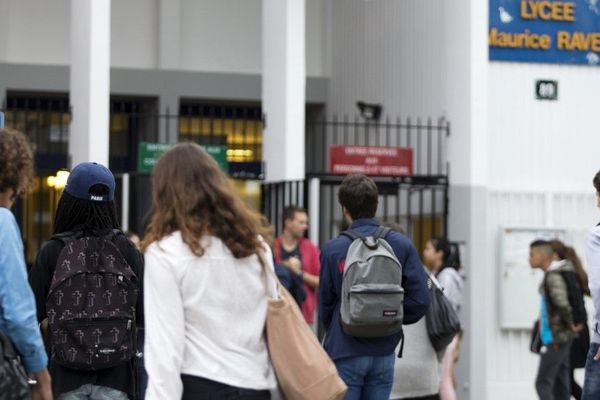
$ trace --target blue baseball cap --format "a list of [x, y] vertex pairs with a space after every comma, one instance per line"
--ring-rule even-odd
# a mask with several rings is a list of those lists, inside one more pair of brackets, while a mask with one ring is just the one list
[[[85, 162], [77, 165], [70, 173], [64, 190], [73, 197], [84, 200], [104, 202], [114, 201], [115, 180], [111, 171], [103, 165], [93, 162]], [[104, 195], [90, 194], [90, 188], [95, 185], [103, 185], [107, 187], [108, 193]]]

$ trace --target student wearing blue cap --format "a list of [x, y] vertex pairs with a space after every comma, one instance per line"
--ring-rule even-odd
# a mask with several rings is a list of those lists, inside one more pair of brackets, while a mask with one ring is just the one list
[[[41, 249], [30, 273], [30, 282], [36, 298], [39, 321], [48, 323], [47, 344], [50, 348], [50, 369], [54, 396], [60, 400], [106, 399], [121, 400], [133, 397], [135, 392], [135, 364], [137, 351], [133, 327], [143, 322], [142, 296], [143, 260], [136, 248], [120, 230], [114, 201], [115, 180], [111, 170], [97, 163], [87, 162], [78, 165], [71, 171], [57, 208], [54, 223], [54, 235]], [[78, 268], [78, 275], [70, 272]]]

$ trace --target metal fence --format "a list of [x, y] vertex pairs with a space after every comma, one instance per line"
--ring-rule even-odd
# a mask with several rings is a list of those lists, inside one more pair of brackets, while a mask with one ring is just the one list
[[282, 232], [283, 222], [281, 218], [284, 208], [291, 205], [307, 208], [308, 202], [307, 196], [308, 192], [305, 180], [300, 180], [296, 181], [291, 181], [262, 184], [261, 203], [262, 212], [273, 226], [277, 235]]
[[352, 119], [347, 117], [339, 118], [335, 116], [329, 119], [316, 119], [307, 123], [306, 148], [312, 150], [307, 152], [306, 164], [308, 175], [327, 175], [329, 171], [329, 155], [328, 150], [331, 145], [345, 145], [397, 147], [413, 148], [414, 162], [414, 170], [413, 177], [446, 177], [448, 172], [447, 163], [447, 138], [450, 132], [450, 123], [443, 118], [435, 120], [431, 118], [424, 119], [408, 117], [404, 119], [398, 118], [393, 120], [388, 117], [381, 121], [368, 121], [356, 116]]
[[[381, 122], [364, 121], [357, 116], [353, 119], [333, 117], [329, 119], [318, 118], [307, 122], [306, 145], [306, 155], [307, 181], [280, 182], [263, 184], [263, 212], [277, 228], [278, 233], [281, 228], [281, 211], [287, 206], [293, 204], [308, 208], [309, 214], [314, 211], [309, 208], [308, 198], [315, 195], [309, 192], [308, 179], [318, 179], [318, 219], [319, 223], [318, 240], [320, 245], [339, 234], [346, 226], [337, 198], [337, 190], [344, 176], [331, 175], [329, 168], [329, 148], [333, 145], [347, 145], [393, 147], [403, 147], [413, 149], [413, 175], [397, 177], [373, 177], [379, 189], [379, 205], [376, 218], [385, 223], [393, 223], [410, 237], [419, 249], [423, 248], [427, 240], [434, 236], [447, 235], [448, 189], [447, 140], [450, 133], [450, 124], [442, 118], [437, 120], [408, 118], [392, 120], [388, 117]], [[295, 195], [301, 191], [297, 188], [304, 188], [300, 198]]]
[[[306, 179], [319, 178], [319, 237], [322, 242], [336, 235], [342, 227], [343, 223], [336, 197], [337, 188], [343, 177], [330, 175], [328, 150], [331, 145], [352, 145], [412, 148], [414, 157], [414, 174], [404, 177], [374, 177], [380, 189], [380, 207], [377, 215], [381, 220], [400, 224], [418, 245], [432, 234], [445, 234], [447, 230], [448, 187], [447, 142], [451, 125], [443, 119], [386, 118], [381, 121], [366, 121], [359, 118], [333, 118], [309, 117], [306, 126]], [[138, 226], [148, 207], [149, 192], [148, 177], [136, 174], [139, 143], [143, 141], [169, 143], [186, 140], [205, 145], [221, 145], [227, 147], [227, 158], [231, 163], [255, 165], [262, 162], [263, 116], [259, 104], [222, 105], [182, 99], [178, 110], [158, 112], [156, 99], [134, 99], [113, 97], [111, 101], [110, 116], [110, 168], [117, 174], [132, 173], [131, 181], [133, 186], [131, 226]], [[50, 234], [57, 193], [45, 184], [45, 177], [67, 166], [70, 114], [67, 94], [55, 94], [46, 96], [13, 95], [8, 97], [3, 107], [6, 115], [6, 126], [18, 129], [26, 133], [36, 148], [36, 167], [38, 174], [29, 195], [16, 207], [32, 254]], [[277, 230], [281, 231], [281, 213], [284, 207], [292, 204], [308, 208], [309, 190], [306, 180], [262, 184], [261, 209]], [[237, 177], [249, 177], [244, 166]], [[259, 173], [251, 179], [258, 179]]]
[[[235, 167], [232, 176], [243, 179], [256, 179], [261, 173], [258, 169], [262, 159], [262, 116], [260, 107], [253, 105], [211, 105], [183, 99], [179, 110], [158, 112], [156, 99], [118, 97], [111, 98], [109, 122], [109, 167], [115, 174], [118, 184], [123, 173], [130, 173], [129, 226], [141, 232], [150, 206], [150, 176], [138, 172], [138, 147], [141, 142], [175, 143], [179, 141], [192, 141], [202, 145], [225, 145], [230, 166]], [[35, 149], [36, 176], [26, 196], [19, 200], [15, 208], [16, 215], [26, 240], [27, 260], [31, 262], [43, 242], [51, 236], [53, 228], [53, 216], [61, 191], [48, 185], [47, 178], [68, 167], [68, 149], [71, 115], [67, 93], [56, 93], [34, 94], [10, 92], [0, 110], [5, 112], [5, 126], [25, 132]], [[116, 207], [121, 215], [120, 190]]]

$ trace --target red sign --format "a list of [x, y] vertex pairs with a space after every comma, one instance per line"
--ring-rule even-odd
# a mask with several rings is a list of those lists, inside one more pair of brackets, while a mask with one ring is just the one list
[[409, 148], [386, 147], [349, 146], [339, 145], [333, 145], [329, 147], [330, 157], [330, 172], [337, 175], [354, 174], [361, 174], [375, 176], [410, 176], [413, 172], [413, 149]]

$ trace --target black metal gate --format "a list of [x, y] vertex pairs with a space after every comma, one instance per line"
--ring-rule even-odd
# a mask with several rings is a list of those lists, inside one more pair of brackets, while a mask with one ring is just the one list
[[[427, 240], [434, 236], [447, 234], [448, 186], [448, 171], [446, 152], [447, 138], [450, 132], [450, 124], [442, 118], [436, 121], [406, 118], [405, 120], [365, 121], [357, 117], [351, 120], [347, 118], [339, 119], [335, 117], [330, 119], [316, 119], [307, 123], [306, 146], [307, 181], [269, 183], [263, 186], [263, 211], [279, 232], [281, 228], [280, 211], [290, 203], [308, 208], [310, 215], [309, 198], [318, 199], [318, 240], [321, 245], [338, 234], [345, 227], [340, 206], [337, 201], [337, 189], [344, 176], [331, 175], [329, 171], [329, 146], [334, 145], [349, 145], [395, 147], [405, 147], [413, 149], [413, 175], [401, 177], [373, 177], [379, 188], [379, 205], [376, 217], [382, 222], [398, 224], [414, 242], [418, 249], [422, 249]], [[308, 183], [314, 179], [318, 180], [318, 197], [308, 189], [317, 187]]]

